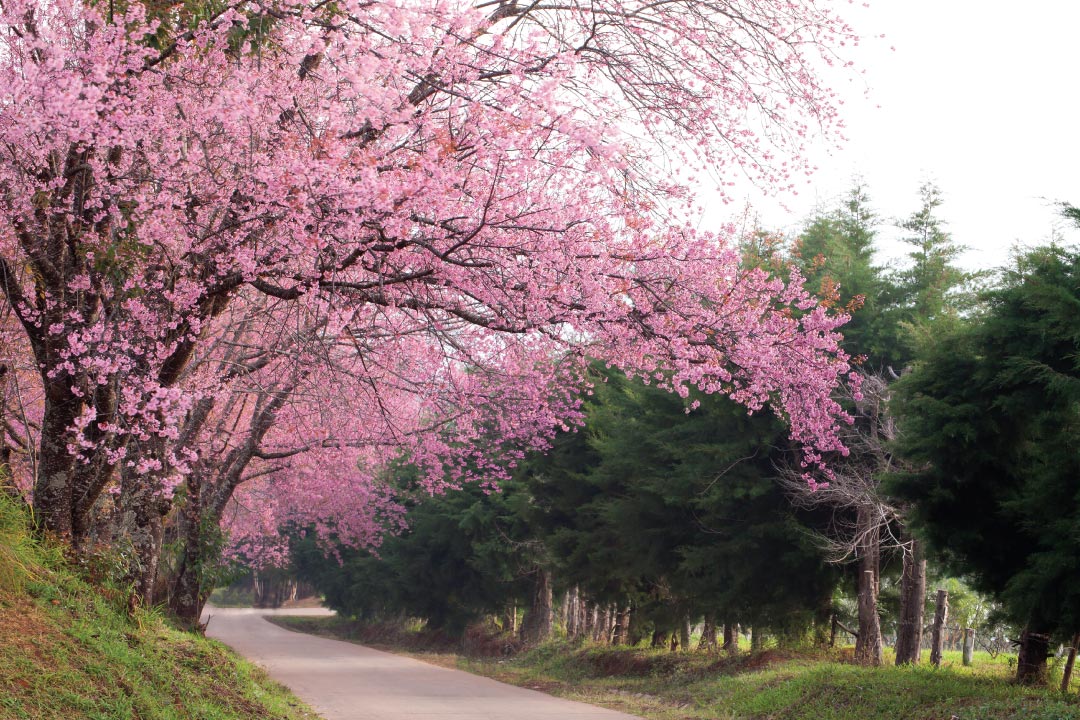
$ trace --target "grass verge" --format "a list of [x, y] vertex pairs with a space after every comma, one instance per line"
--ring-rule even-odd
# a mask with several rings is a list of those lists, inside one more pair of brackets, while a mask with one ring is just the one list
[[74, 573], [56, 550], [28, 537], [25, 515], [9, 500], [0, 498], [0, 720], [315, 720], [315, 714], [256, 667], [243, 661], [218, 642], [174, 629], [161, 615], [151, 610], [127, 613], [123, 593], [86, 582]]
[[1016, 686], [1009, 681], [1011, 669], [1003, 657], [993, 660], [984, 653], [970, 669], [960, 666], [959, 658], [947, 658], [943, 667], [865, 668], [843, 662], [843, 652], [826, 657], [818, 653], [772, 650], [733, 657], [693, 653], [675, 654], [653, 650], [579, 646], [556, 642], [507, 658], [451, 653], [444, 644], [426, 652], [416, 634], [377, 632], [337, 618], [281, 617], [274, 620], [291, 629], [350, 640], [575, 700], [600, 705], [655, 720], [1080, 720], [1080, 702], [1075, 695], [1065, 696], [1051, 690]]

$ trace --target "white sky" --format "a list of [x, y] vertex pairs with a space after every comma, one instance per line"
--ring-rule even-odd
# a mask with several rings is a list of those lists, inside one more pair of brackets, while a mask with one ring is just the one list
[[795, 233], [818, 202], [832, 208], [858, 175], [864, 179], [883, 223], [878, 234], [882, 260], [904, 255], [891, 222], [918, 209], [918, 188], [924, 180], [936, 181], [946, 201], [939, 212], [954, 238], [970, 248], [962, 262], [971, 269], [997, 267], [1007, 262], [1009, 249], [1018, 241], [1029, 246], [1049, 239], [1053, 232], [1071, 242], [1080, 241], [1080, 234], [1059, 217], [1052, 201], [1067, 200], [1080, 206], [1080, 42], [1080, 3], [1073, 0], [872, 0], [869, 9], [856, 3], [846, 7], [843, 14], [866, 40], [851, 56], [864, 74], [846, 77], [836, 87], [845, 99], [844, 115], [848, 140], [838, 152], [821, 143], [813, 156], [820, 169], [798, 195], [772, 199], [751, 187], [743, 191], [765, 227]]

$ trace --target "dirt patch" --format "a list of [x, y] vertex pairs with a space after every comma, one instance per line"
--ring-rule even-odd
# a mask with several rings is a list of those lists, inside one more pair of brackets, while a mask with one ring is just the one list
[[40, 663], [51, 657], [51, 653], [46, 653], [45, 648], [55, 646], [58, 632], [47, 619], [40, 609], [26, 598], [0, 597], [0, 646], [12, 655], [19, 655], [32, 657]]
[[579, 659], [585, 664], [592, 675], [598, 677], [622, 676], [627, 677], [641, 677], [669, 673], [684, 663], [683, 659], [677, 654], [664, 655], [654, 654], [646, 654], [633, 650], [607, 650], [599, 652], [585, 650], [578, 653]]

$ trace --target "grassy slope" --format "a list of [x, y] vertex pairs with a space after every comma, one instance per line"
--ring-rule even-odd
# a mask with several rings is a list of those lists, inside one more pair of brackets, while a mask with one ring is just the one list
[[333, 618], [278, 618], [293, 629], [352, 639], [360, 638], [394, 652], [407, 648], [412, 656], [555, 694], [636, 714], [648, 719], [665, 720], [894, 720], [1080, 720], [1080, 702], [1074, 694], [1066, 698], [1053, 691], [1018, 687], [1007, 681], [1011, 671], [1003, 657], [994, 662], [984, 653], [971, 668], [961, 668], [959, 658], [946, 657], [946, 666], [936, 670], [930, 667], [869, 669], [811, 655], [773, 651], [730, 658], [694, 654], [682, 655], [636, 649], [577, 648], [557, 642], [507, 660], [462, 657], [445, 652], [417, 653], [415, 643], [385, 634], [385, 642], [372, 642], [361, 628]]
[[219, 643], [174, 629], [159, 615], [151, 611], [126, 612], [122, 593], [96, 587], [76, 577], [56, 553], [27, 538], [22, 514], [0, 499], [0, 720], [61, 720], [312, 720], [316, 716], [283, 688], [269, 680], [260, 670], [241, 660]]

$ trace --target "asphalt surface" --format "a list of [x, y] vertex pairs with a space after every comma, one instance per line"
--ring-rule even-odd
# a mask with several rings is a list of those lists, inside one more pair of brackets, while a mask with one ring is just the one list
[[287, 686], [327, 720], [637, 720], [634, 716], [558, 698], [456, 670], [448, 669], [354, 644], [285, 630], [264, 619], [265, 614], [301, 615], [328, 614], [325, 610], [286, 610], [222, 609], [209, 606], [203, 620], [208, 622], [207, 635], [224, 642], [249, 659], [263, 666], [273, 678]]

